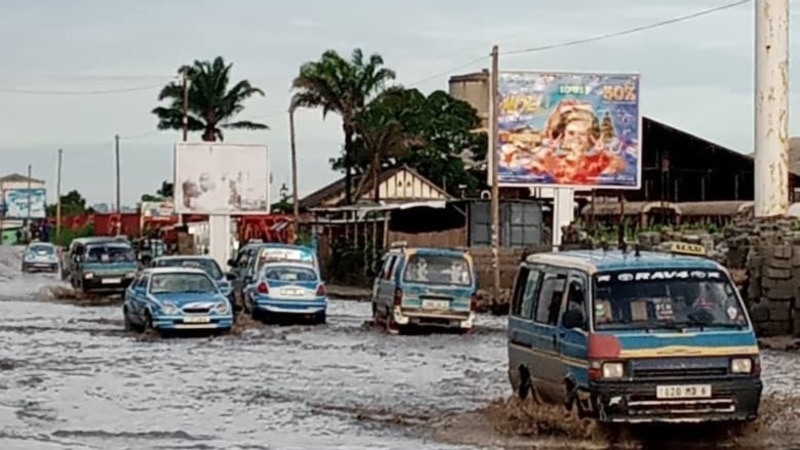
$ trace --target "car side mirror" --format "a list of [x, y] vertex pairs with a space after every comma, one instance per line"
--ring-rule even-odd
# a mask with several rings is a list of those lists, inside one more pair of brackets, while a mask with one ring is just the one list
[[233, 281], [237, 279], [237, 278], [236, 274], [230, 272], [225, 274], [225, 278], [229, 281]]
[[569, 309], [563, 313], [562, 318], [562, 324], [564, 328], [573, 329], [573, 328], [584, 329], [585, 325], [585, 317], [583, 313], [580, 309]]
[[235, 268], [236, 266], [236, 261], [234, 259], [230, 259], [227, 261], [227, 265], [232, 268]]

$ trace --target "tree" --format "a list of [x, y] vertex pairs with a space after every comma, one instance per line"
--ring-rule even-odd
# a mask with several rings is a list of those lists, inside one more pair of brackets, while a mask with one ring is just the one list
[[[246, 80], [239, 81], [229, 88], [232, 63], [226, 63], [222, 57], [218, 57], [211, 61], [196, 61], [190, 66], [184, 66], [179, 69], [179, 74], [186, 73], [189, 84], [188, 91], [188, 130], [192, 132], [202, 132], [202, 141], [211, 141], [224, 140], [222, 129], [240, 129], [259, 130], [268, 129], [268, 125], [250, 121], [233, 121], [234, 118], [244, 110], [244, 101], [255, 95], [265, 96], [264, 92]], [[182, 82], [176, 81], [166, 85], [159, 94], [158, 101], [168, 101], [168, 106], [158, 106], [151, 111], [160, 119], [157, 126], [158, 130], [183, 130], [183, 89]]]
[[[486, 134], [473, 132], [481, 125], [475, 109], [467, 103], [456, 99], [441, 90], [426, 96], [416, 89], [393, 89], [389, 101], [382, 99], [380, 105], [374, 101], [368, 105], [368, 110], [378, 106], [386, 116], [398, 118], [407, 144], [404, 151], [390, 155], [381, 155], [383, 168], [404, 164], [414, 169], [433, 182], [440, 185], [453, 195], [460, 195], [459, 185], [465, 185], [467, 193], [475, 193], [482, 184], [481, 173], [476, 173], [469, 166], [464, 155], [481, 162], [486, 156], [488, 143]], [[356, 140], [356, 153], [353, 158], [355, 171], [361, 173], [371, 170], [373, 154], [363, 142], [363, 138], [359, 135]], [[344, 162], [341, 158], [332, 161], [334, 169], [342, 167]]]
[[385, 84], [395, 78], [395, 72], [385, 67], [383, 59], [379, 54], [372, 54], [366, 61], [361, 49], [356, 48], [352, 53], [350, 60], [346, 60], [334, 50], [329, 50], [322, 54], [320, 60], [307, 62], [301, 66], [297, 77], [293, 80], [292, 87], [295, 91], [291, 103], [291, 108], [321, 108], [324, 119], [330, 111], [341, 116], [344, 136], [344, 155], [342, 167], [345, 173], [345, 203], [352, 204], [352, 171], [354, 151], [354, 139], [356, 132], [355, 118], [364, 108], [371, 97], [383, 90]]
[[[92, 208], [87, 208], [85, 199], [77, 190], [73, 190], [61, 196], [61, 210], [62, 216], [66, 216], [81, 215], [81, 214], [94, 212]], [[47, 205], [47, 215], [55, 218], [57, 210], [57, 204]]]

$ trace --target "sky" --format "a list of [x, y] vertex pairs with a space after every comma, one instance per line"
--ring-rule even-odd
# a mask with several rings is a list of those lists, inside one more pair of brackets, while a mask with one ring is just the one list
[[[233, 63], [233, 79], [248, 79], [267, 93], [248, 102], [241, 119], [266, 121], [271, 130], [226, 133], [226, 143], [266, 144], [270, 149], [273, 199], [283, 183], [291, 187], [288, 118], [290, 84], [302, 63], [316, 59], [329, 48], [348, 56], [357, 46], [367, 54], [378, 52], [398, 75], [397, 82], [427, 92], [446, 88], [449, 76], [488, 68], [491, 45], [500, 45], [500, 70], [536, 70], [641, 73], [641, 114], [746, 154], [753, 148], [754, 8], [752, 3], [660, 28], [586, 44], [532, 53], [503, 56], [503, 52], [565, 42], [642, 26], [728, 3], [732, 0], [672, 0], [668, 2], [633, 0], [560, 0], [538, 10], [530, 0], [402, 0], [224, 0], [35, 0], [4, 0], [0, 20], [0, 144], [0, 174], [25, 173], [30, 163], [34, 178], [46, 179], [50, 201], [55, 199], [57, 149], [63, 149], [62, 193], [77, 188], [91, 204], [115, 202], [114, 135], [120, 134], [122, 200], [132, 206], [143, 193], [153, 193], [172, 175], [173, 147], [180, 133], [156, 131], [156, 118], [152, 114], [160, 87], [174, 78], [180, 65], [221, 56]], [[334, 114], [323, 120], [320, 111], [309, 110], [296, 113], [300, 195], [305, 195], [338, 178], [327, 162], [342, 149], [341, 121]], [[800, 134], [800, 96], [790, 99], [790, 135]], [[799, 83], [798, 58], [791, 59], [791, 86]], [[792, 34], [791, 52], [800, 50], [800, 33]], [[793, 1], [792, 22], [800, 20], [800, 2]], [[101, 93], [110, 90], [128, 90], [121, 93]]]

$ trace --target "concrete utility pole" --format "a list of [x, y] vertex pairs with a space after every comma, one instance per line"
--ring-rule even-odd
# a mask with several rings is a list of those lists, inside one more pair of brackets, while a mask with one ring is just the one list
[[120, 164], [120, 138], [118, 134], [115, 137], [115, 159], [116, 181], [116, 211], [118, 214], [121, 213], [121, 187]]
[[32, 165], [29, 164], [27, 170], [27, 216], [26, 225], [30, 227], [31, 217], [31, 205], [32, 197], [31, 193], [32, 187]]
[[183, 115], [182, 119], [183, 125], [183, 140], [185, 143], [188, 139], [188, 91], [189, 93], [188, 69], [184, 69], [182, 72], [182, 78], [183, 100]]
[[293, 210], [295, 221], [295, 226], [299, 226], [300, 215], [299, 210], [298, 176], [295, 131], [294, 115], [295, 109], [294, 105], [292, 105], [289, 110], [290, 137], [291, 159], [292, 182], [293, 198]]
[[789, 145], [788, 127], [789, 65], [789, 0], [756, 0], [755, 5], [756, 32], [755, 45], [755, 160], [754, 212], [756, 217], [768, 217], [787, 214], [789, 203], [788, 181], [789, 175], [788, 167]]
[[56, 240], [60, 239], [61, 229], [61, 221], [62, 206], [61, 197], [62, 163], [62, 158], [63, 150], [59, 148], [58, 152], [57, 167], [57, 180], [56, 193], [57, 197], [56, 212]]
[[494, 298], [498, 298], [500, 294], [500, 260], [499, 256], [500, 240], [500, 209], [499, 186], [499, 157], [498, 153], [499, 137], [499, 108], [498, 99], [499, 77], [499, 50], [497, 44], [491, 49], [492, 67], [490, 83], [490, 90], [491, 134], [490, 138], [491, 184], [491, 220], [492, 259]]

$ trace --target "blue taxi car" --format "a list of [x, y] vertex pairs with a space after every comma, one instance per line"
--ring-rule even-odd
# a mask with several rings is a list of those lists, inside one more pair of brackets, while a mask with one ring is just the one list
[[244, 309], [251, 314], [254, 319], [261, 320], [266, 322], [278, 317], [309, 318], [318, 324], [325, 324], [328, 304], [328, 298], [324, 283], [321, 279], [318, 271], [312, 266], [301, 262], [289, 263], [280, 263], [264, 264], [254, 282], [245, 288], [244, 297]]
[[660, 252], [585, 250], [530, 255], [520, 264], [511, 303], [508, 331], [509, 377], [513, 388], [522, 399], [531, 395], [542, 400], [561, 403], [581, 416], [614, 423], [688, 423], [749, 421], [757, 418], [762, 390], [758, 344], [746, 308], [726, 269], [719, 264], [702, 256], [704, 248], [676, 242], [670, 253]]
[[231, 304], [212, 278], [203, 269], [180, 267], [147, 268], [140, 272], [125, 292], [125, 300], [123, 306], [123, 315], [126, 329], [142, 331], [152, 329], [162, 333], [166, 332], [192, 330], [204, 330], [222, 332], [230, 330], [233, 325], [233, 316]]
[[23, 254], [21, 269], [22, 273], [39, 272], [58, 273], [60, 269], [60, 262], [57, 248], [52, 244], [48, 242], [33, 242], [27, 246]]

